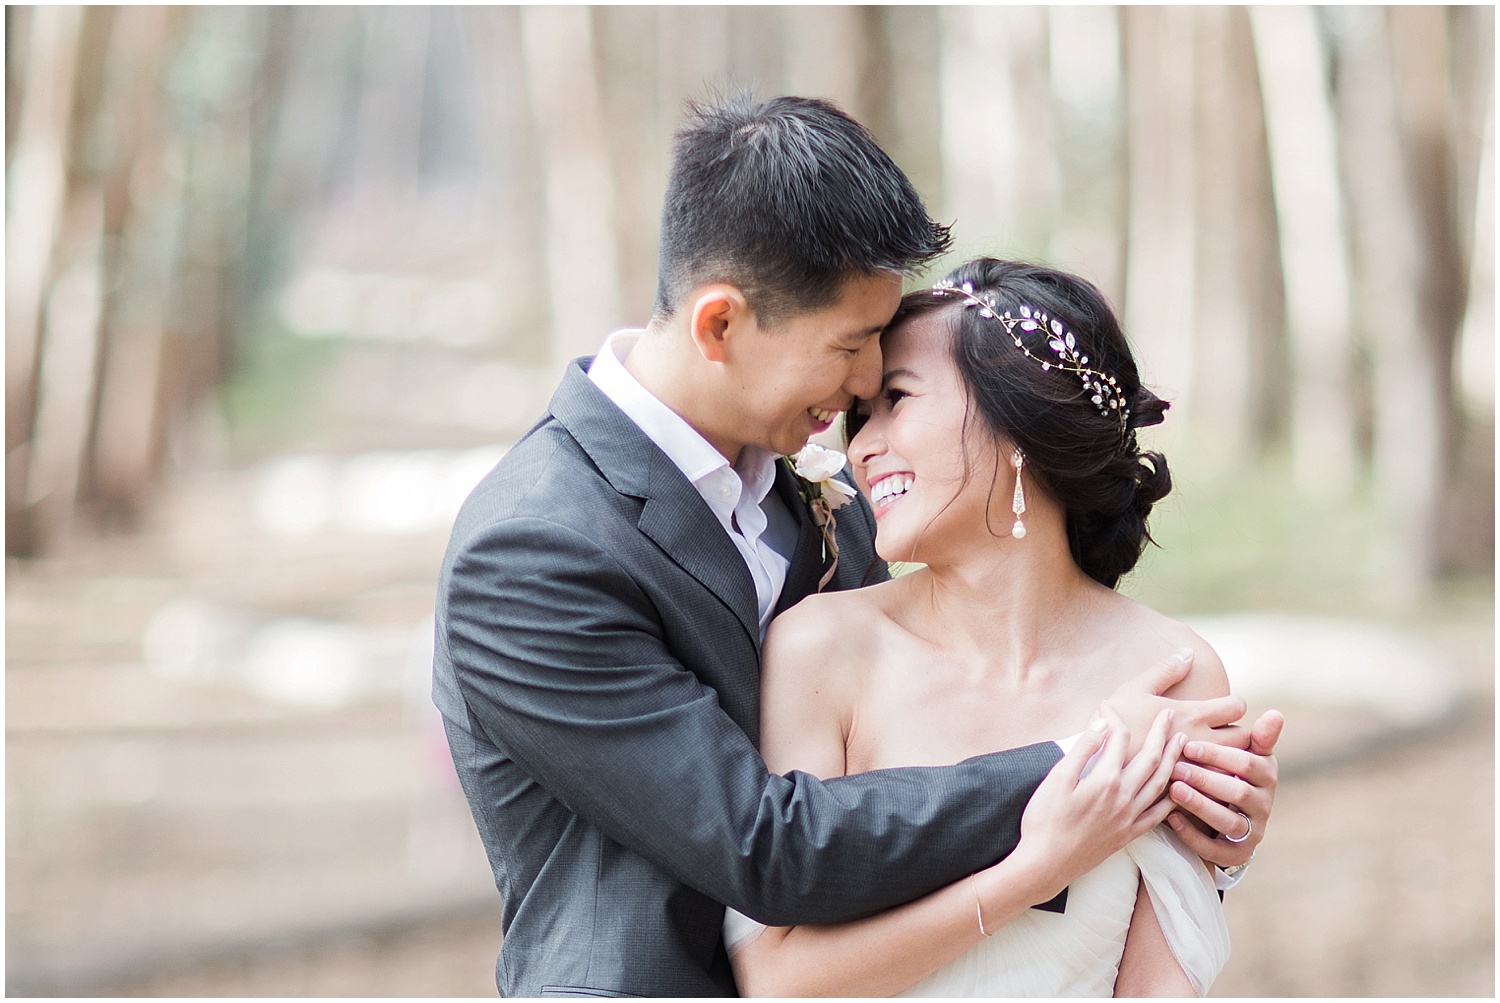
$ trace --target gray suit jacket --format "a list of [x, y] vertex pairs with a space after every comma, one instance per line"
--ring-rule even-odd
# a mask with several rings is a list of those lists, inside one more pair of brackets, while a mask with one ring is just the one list
[[[956, 766], [880, 771], [824, 782], [802, 773], [772, 776], [758, 753], [759, 634], [755, 590], [743, 560], [693, 486], [660, 450], [587, 379], [584, 359], [570, 365], [547, 414], [476, 488], [460, 512], [443, 565], [438, 596], [434, 697], [503, 902], [504, 943], [496, 970], [502, 995], [735, 995], [735, 984], [721, 937], [723, 903], [773, 925], [842, 922], [916, 897], [986, 866], [1014, 848], [1025, 803], [1060, 754], [1053, 743], [978, 758]], [[823, 566], [820, 537], [784, 468], [774, 485], [802, 525], [780, 609], [815, 591]], [[862, 502], [839, 513], [840, 562], [834, 587], [855, 587], [873, 560], [873, 519]]]

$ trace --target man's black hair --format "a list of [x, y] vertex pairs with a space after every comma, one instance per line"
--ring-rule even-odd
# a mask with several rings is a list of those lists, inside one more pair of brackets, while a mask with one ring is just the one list
[[910, 181], [861, 125], [825, 100], [785, 96], [757, 104], [747, 94], [718, 103], [689, 103], [687, 121], [677, 133], [661, 222], [658, 285], [653, 317], [668, 319], [683, 296], [704, 282], [723, 281], [742, 289], [759, 323], [770, 327], [789, 316], [825, 307], [836, 301], [847, 280], [880, 272], [904, 273], [941, 255], [950, 245], [949, 227], [933, 222]]

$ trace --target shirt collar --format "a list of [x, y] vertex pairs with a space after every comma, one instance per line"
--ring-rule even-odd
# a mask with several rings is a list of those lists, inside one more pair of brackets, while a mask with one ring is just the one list
[[[726, 458], [683, 418], [664, 404], [641, 384], [622, 363], [645, 331], [628, 329], [611, 334], [589, 368], [588, 376], [605, 395], [629, 417], [695, 486], [715, 471], [731, 466]], [[759, 505], [774, 484], [776, 455], [754, 446], [745, 446], [732, 469], [739, 477], [750, 500]]]

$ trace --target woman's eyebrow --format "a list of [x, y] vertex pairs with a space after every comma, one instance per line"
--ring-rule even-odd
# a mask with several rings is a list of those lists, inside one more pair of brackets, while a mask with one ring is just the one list
[[908, 368], [900, 367], [886, 371], [883, 375], [882, 380], [882, 386], [888, 385], [894, 378], [907, 377], [918, 378], [918, 373]]

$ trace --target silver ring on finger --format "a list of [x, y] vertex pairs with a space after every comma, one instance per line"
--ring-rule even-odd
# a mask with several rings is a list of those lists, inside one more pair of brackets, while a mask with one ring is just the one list
[[1238, 837], [1229, 836], [1227, 833], [1220, 833], [1226, 841], [1237, 844], [1242, 843], [1249, 838], [1253, 830], [1253, 825], [1249, 817], [1244, 812], [1236, 812], [1240, 817], [1246, 821], [1246, 831]]

